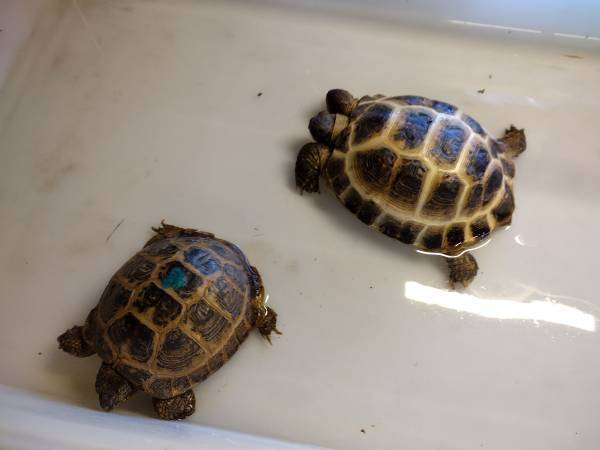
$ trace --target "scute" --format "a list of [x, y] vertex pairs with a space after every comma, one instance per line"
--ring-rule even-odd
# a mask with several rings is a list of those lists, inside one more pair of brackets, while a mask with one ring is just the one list
[[382, 132], [394, 112], [393, 108], [387, 105], [379, 103], [376, 103], [365, 111], [357, 120], [354, 126], [353, 141], [353, 145], [357, 145], [368, 140], [374, 136]]
[[459, 177], [451, 173], [443, 173], [439, 178], [438, 182], [434, 185], [428, 199], [424, 205], [421, 213], [426, 217], [442, 219], [451, 219], [457, 207], [457, 199], [463, 187], [463, 185]]
[[391, 150], [387, 148], [379, 148], [377, 149], [357, 152], [354, 165], [357, 175], [362, 183], [363, 183], [371, 190], [379, 191], [386, 187], [389, 181], [393, 167], [397, 159], [396, 154]]
[[138, 362], [147, 362], [152, 355], [154, 343], [155, 333], [145, 325], [141, 323], [139, 319], [129, 312], [128, 314], [114, 322], [108, 329], [108, 335], [115, 346], [121, 353], [125, 353], [129, 355]]
[[402, 121], [400, 120], [397, 128], [392, 133], [393, 139], [400, 144], [402, 149], [407, 150], [418, 149], [423, 143], [434, 120], [434, 118], [432, 114], [425, 110], [409, 110], [406, 114]]
[[163, 369], [167, 369], [175, 372], [188, 369], [191, 365], [192, 359], [205, 353], [199, 345], [179, 329], [175, 329], [168, 332], [165, 337], [162, 345], [157, 355], [157, 366]]
[[107, 323], [126, 307], [133, 291], [127, 289], [123, 286], [115, 279], [113, 278], [106, 287], [100, 299], [97, 311], [101, 319], [105, 323]]
[[405, 209], [409, 211], [414, 211], [417, 205], [422, 186], [425, 180], [428, 169], [421, 160], [415, 159], [404, 159], [399, 167], [389, 193], [390, 197], [393, 198], [395, 204], [399, 204]]
[[455, 119], [443, 121], [441, 126], [437, 129], [428, 150], [428, 158], [434, 161], [441, 167], [450, 168], [454, 167], [469, 136], [468, 132], [459, 120]]

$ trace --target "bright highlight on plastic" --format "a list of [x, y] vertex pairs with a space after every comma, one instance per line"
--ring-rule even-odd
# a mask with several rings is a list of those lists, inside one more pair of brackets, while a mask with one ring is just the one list
[[591, 332], [596, 331], [596, 324], [595, 317], [576, 308], [553, 301], [547, 298], [538, 300], [526, 301], [519, 301], [502, 299], [480, 298], [470, 294], [444, 290], [428, 286], [409, 280], [405, 285], [405, 295], [408, 299], [427, 304], [440, 306], [446, 308], [478, 315], [484, 317], [502, 319], [516, 319], [548, 322], [572, 327]]

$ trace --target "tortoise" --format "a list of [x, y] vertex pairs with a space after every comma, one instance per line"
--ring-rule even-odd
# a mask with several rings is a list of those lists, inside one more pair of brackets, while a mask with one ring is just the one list
[[301, 192], [319, 192], [319, 180], [322, 175], [341, 203], [366, 225], [406, 244], [413, 244], [419, 251], [440, 254], [447, 257], [450, 284], [467, 286], [477, 274], [478, 266], [470, 251], [496, 228], [510, 224], [514, 209], [513, 182], [515, 167], [513, 159], [526, 149], [525, 131], [511, 126], [500, 139], [495, 139], [473, 118], [449, 103], [412, 95], [387, 97], [382, 95], [367, 96], [357, 99], [345, 90], [335, 89], [326, 94], [327, 111], [320, 112], [310, 120], [309, 130], [316, 142], [306, 144], [299, 151], [295, 168], [296, 183]]
[[277, 314], [266, 305], [265, 293], [260, 275], [238, 247], [209, 233], [168, 225], [163, 222], [160, 228], [152, 228], [156, 233], [141, 250], [122, 266], [110, 280], [97, 305], [88, 315], [85, 325], [73, 327], [58, 337], [59, 348], [75, 356], [84, 357], [97, 353], [103, 361], [97, 376], [95, 386], [102, 409], [111, 410], [139, 390], [152, 396], [154, 408], [160, 418], [170, 420], [185, 418], [195, 411], [195, 397], [191, 387], [216, 371], [235, 353], [252, 328], [256, 328], [270, 343], [270, 332], [280, 333], [276, 327]]

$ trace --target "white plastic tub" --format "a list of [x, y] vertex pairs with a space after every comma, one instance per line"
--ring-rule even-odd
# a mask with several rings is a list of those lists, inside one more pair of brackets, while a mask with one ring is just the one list
[[[48, 0], [0, 91], [0, 284], [0, 448], [120, 448], [124, 445], [149, 448], [299, 448], [247, 436], [255, 435], [340, 449], [587, 449], [600, 447], [600, 382], [598, 270], [600, 207], [600, 67], [599, 8], [596, 2], [451, 2], [342, 2], [259, 2]], [[511, 229], [497, 232], [489, 245], [475, 252], [482, 271], [467, 292], [448, 292], [444, 264], [367, 230], [328, 193], [299, 196], [292, 183], [296, 150], [310, 138], [305, 128], [311, 115], [323, 107], [324, 93], [335, 86], [360, 94], [420, 94], [458, 104], [496, 135], [512, 123], [526, 129], [529, 147], [517, 162], [516, 211]], [[85, 318], [113, 271], [142, 245], [160, 219], [211, 231], [238, 244], [260, 269], [284, 333], [271, 347], [254, 334], [228, 364], [196, 389], [197, 411], [185, 424], [166, 424], [151, 418], [150, 399], [140, 395], [112, 414], [99, 412], [93, 386], [99, 358], [76, 359], [57, 350], [55, 336]], [[223, 428], [248, 435], [216, 431]]]

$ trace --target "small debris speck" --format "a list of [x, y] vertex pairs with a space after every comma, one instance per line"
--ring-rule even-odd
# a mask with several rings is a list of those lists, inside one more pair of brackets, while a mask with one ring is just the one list
[[40, 356], [42, 355], [42, 352], [40, 352], [36, 353]]
[[375, 425], [373, 424], [369, 426], [372, 428], [375, 428]]
[[262, 92], [258, 92], [257, 95], [257, 97], [260, 97], [264, 94]]
[[492, 74], [489, 74], [488, 78], [491, 79], [492, 79]]
[[375, 286], [371, 285], [370, 284], [369, 289], [374, 289], [374, 287]]
[[361, 431], [360, 429], [361, 433], [366, 434], [366, 433], [365, 429], [361, 429]]
[[575, 432], [575, 435], [578, 436], [579, 436], [579, 432]]
[[484, 94], [485, 92], [485, 88], [481, 89], [477, 91], [479, 94]]

